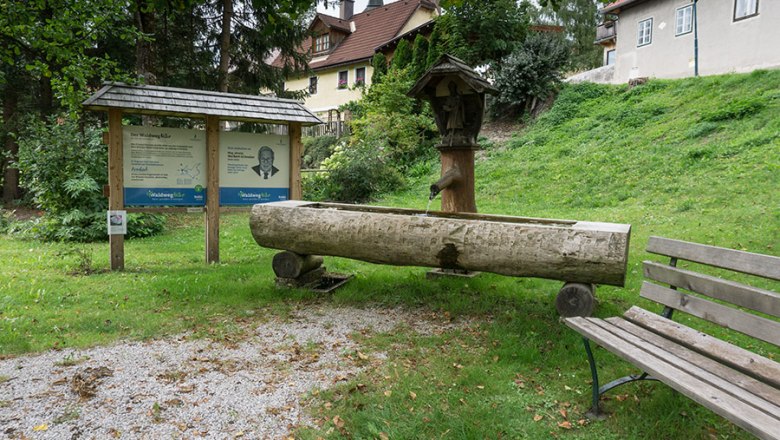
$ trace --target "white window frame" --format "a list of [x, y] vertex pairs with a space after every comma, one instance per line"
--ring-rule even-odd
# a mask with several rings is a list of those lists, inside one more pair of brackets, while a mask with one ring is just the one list
[[[337, 76], [337, 89], [344, 89], [348, 88], [349, 80], [349, 72], [348, 70], [344, 70], [342, 71], [338, 71]], [[344, 74], [345, 80], [342, 82], [341, 78], [342, 74]]]
[[677, 9], [675, 16], [675, 36], [679, 36], [687, 34], [692, 32], [693, 24], [693, 5], [687, 5]]
[[[759, 0], [734, 0], [734, 10], [733, 21], [737, 21], [752, 17], [758, 15]], [[743, 11], [738, 6], [744, 5]]]
[[325, 33], [315, 37], [314, 53], [319, 53], [324, 52], [330, 49], [330, 38], [329, 33]]
[[647, 19], [639, 21], [638, 26], [637, 47], [640, 47], [652, 44], [653, 17]]
[[359, 79], [358, 75], [358, 71], [362, 69], [363, 73], [362, 84], [365, 85], [366, 81], [366, 67], [357, 67], [355, 68], [354, 77], [355, 85], [359, 85], [358, 81]]

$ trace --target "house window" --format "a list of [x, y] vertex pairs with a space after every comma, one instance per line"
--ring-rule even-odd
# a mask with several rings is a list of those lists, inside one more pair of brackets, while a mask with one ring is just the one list
[[639, 22], [638, 31], [638, 35], [637, 46], [642, 46], [650, 44], [652, 40], [652, 34], [653, 20], [654, 19], [650, 18]]
[[338, 73], [338, 79], [337, 88], [339, 89], [343, 89], [347, 87], [348, 85], [348, 71], [341, 71], [339, 72]]
[[750, 17], [758, 14], [758, 0], [735, 0], [734, 17], [734, 21]]
[[315, 76], [309, 78], [309, 86], [308, 90], [311, 95], [317, 94], [317, 90], [318, 78]]
[[330, 40], [329, 35], [330, 34], [326, 33], [319, 36], [315, 38], [315, 53], [327, 51], [330, 47]]
[[355, 68], [355, 85], [364, 85], [365, 83], [365, 74], [366, 70], [365, 67]]
[[608, 50], [606, 54], [606, 66], [615, 64], [616, 52], [615, 48], [611, 50]]
[[676, 17], [675, 21], [676, 25], [675, 35], [677, 36], [685, 34], [690, 33], [692, 29], [693, 13], [693, 8], [692, 4], [687, 6], [683, 7], [676, 10]]

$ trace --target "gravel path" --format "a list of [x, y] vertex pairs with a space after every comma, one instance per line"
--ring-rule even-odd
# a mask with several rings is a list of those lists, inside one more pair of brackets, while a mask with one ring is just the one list
[[191, 340], [187, 336], [140, 343], [124, 343], [84, 350], [64, 350], [0, 361], [0, 438], [19, 439], [107, 439], [215, 438], [268, 439], [285, 438], [294, 426], [312, 424], [302, 408], [301, 397], [314, 390], [327, 388], [351, 378], [372, 363], [381, 363], [384, 353], [358, 354], [359, 345], [349, 337], [355, 332], [388, 332], [402, 325], [421, 334], [439, 333], [460, 325], [436, 321], [424, 312], [398, 309], [360, 309], [313, 305], [295, 311], [292, 318], [250, 325], [249, 335], [237, 343]]

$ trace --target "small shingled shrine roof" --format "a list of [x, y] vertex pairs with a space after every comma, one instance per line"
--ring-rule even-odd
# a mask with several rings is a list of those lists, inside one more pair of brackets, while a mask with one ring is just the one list
[[165, 116], [194, 117], [217, 116], [227, 120], [268, 123], [285, 123], [296, 122], [306, 126], [324, 123], [298, 101], [271, 97], [257, 96], [147, 85], [129, 85], [122, 83], [106, 83], [104, 87], [82, 103], [84, 108], [90, 110], [107, 110], [111, 108], [122, 109], [130, 113]]
[[486, 80], [461, 60], [448, 54], [442, 54], [433, 65], [422, 76], [407, 93], [407, 96], [414, 97], [420, 97], [426, 94], [422, 91], [431, 83], [436, 83], [446, 76], [454, 75], [459, 77], [477, 93], [487, 93], [496, 94], [498, 91]]

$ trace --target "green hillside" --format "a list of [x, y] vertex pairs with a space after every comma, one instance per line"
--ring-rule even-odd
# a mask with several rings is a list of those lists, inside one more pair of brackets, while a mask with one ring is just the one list
[[[476, 171], [477, 203], [480, 212], [597, 221], [623, 222], [633, 224], [632, 253], [641, 253], [649, 235], [660, 235], [780, 255], [780, 71], [758, 71], [751, 74], [672, 80], [654, 80], [637, 87], [585, 84], [566, 86], [551, 109], [504, 145], [489, 145], [479, 154]], [[426, 187], [439, 171], [435, 163], [430, 174], [416, 181], [411, 189], [387, 198], [383, 203], [424, 208]]]

